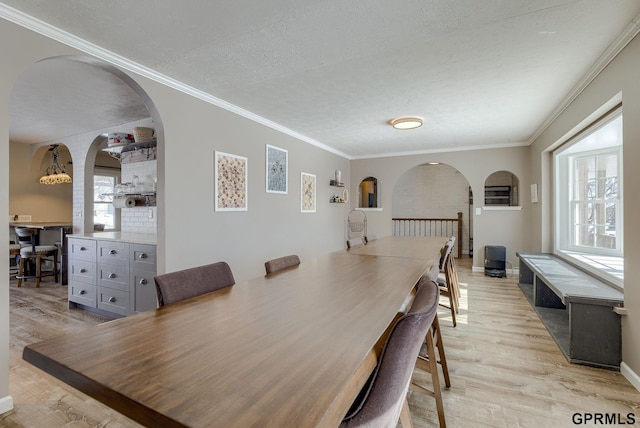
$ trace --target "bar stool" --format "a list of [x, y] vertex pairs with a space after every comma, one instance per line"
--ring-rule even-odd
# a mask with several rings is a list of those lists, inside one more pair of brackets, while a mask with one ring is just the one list
[[[15, 279], [18, 279], [17, 286], [21, 288], [22, 280], [32, 279], [35, 278], [36, 282], [36, 287], [39, 287], [41, 278], [45, 276], [53, 275], [56, 283], [58, 280], [58, 266], [57, 262], [58, 248], [53, 245], [36, 245], [36, 237], [39, 230], [32, 228], [15, 228], [15, 232], [18, 238], [20, 244], [29, 244], [19, 249], [20, 257], [18, 274]], [[27, 260], [34, 260], [36, 270], [35, 275], [25, 275], [25, 265]], [[42, 272], [42, 265], [43, 259], [45, 261], [49, 260], [53, 262], [53, 271], [48, 271]]]
[[11, 240], [9, 245], [10, 267], [10, 274], [16, 274], [18, 270], [18, 266], [17, 258], [20, 254], [21, 245], [20, 244], [16, 244], [12, 241]]

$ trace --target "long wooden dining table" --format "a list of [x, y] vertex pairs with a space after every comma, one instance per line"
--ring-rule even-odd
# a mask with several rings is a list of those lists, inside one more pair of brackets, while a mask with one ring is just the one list
[[368, 251], [378, 250], [382, 255], [365, 254], [361, 251], [339, 251], [311, 260], [304, 260], [298, 267], [267, 276], [239, 282], [230, 287], [140, 314], [104, 323], [80, 332], [61, 336], [24, 347], [23, 359], [145, 426], [180, 427], [227, 427], [338, 426], [377, 363], [372, 350], [423, 273], [435, 261], [446, 238], [421, 238], [409, 240], [389, 237], [367, 244]]

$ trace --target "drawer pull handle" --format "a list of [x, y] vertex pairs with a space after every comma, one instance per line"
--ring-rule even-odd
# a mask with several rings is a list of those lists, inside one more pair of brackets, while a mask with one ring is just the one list
[[108, 276], [109, 279], [113, 279], [116, 278], [116, 274], [114, 273], [110, 273]]
[[113, 303], [115, 303], [117, 299], [114, 297], [109, 297], [108, 302]]
[[86, 247], [82, 246], [81, 248], [80, 246], [80, 251], [85, 251], [88, 249]]
[[148, 283], [146, 279], [144, 278], [142, 278], [139, 282], [140, 285], [146, 285]]
[[78, 294], [81, 295], [82, 295], [86, 294], [86, 290], [80, 290]]
[[146, 253], [141, 253], [139, 256], [140, 259], [146, 259], [148, 257]]
[[88, 271], [84, 268], [81, 268], [80, 271], [80, 273], [85, 273]]
[[113, 255], [117, 254], [117, 251], [112, 249], [112, 250], [109, 251], [110, 256], [111, 255]]

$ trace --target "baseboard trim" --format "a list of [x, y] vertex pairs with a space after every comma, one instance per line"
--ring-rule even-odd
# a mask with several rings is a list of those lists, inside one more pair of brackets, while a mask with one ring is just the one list
[[631, 369], [628, 365], [623, 362], [621, 362], [620, 369], [621, 374], [639, 391], [640, 391], [640, 376]]
[[[509, 276], [513, 275], [514, 276], [519, 275], [519, 268], [507, 268], [506, 271]], [[484, 271], [484, 267], [482, 266], [472, 266], [472, 272], [479, 273], [483, 273]]]
[[6, 413], [14, 408], [13, 404], [13, 400], [11, 396], [5, 396], [7, 397], [0, 398], [0, 414]]

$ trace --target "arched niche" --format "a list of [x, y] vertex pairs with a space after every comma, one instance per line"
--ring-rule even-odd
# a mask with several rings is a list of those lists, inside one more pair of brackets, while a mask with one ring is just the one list
[[378, 182], [377, 178], [369, 176], [362, 180], [359, 185], [359, 195], [358, 208], [379, 208], [378, 191]]
[[486, 178], [484, 185], [484, 206], [501, 206], [505, 207], [512, 206], [519, 206], [519, 180], [517, 176], [509, 171], [501, 170], [493, 173]]

